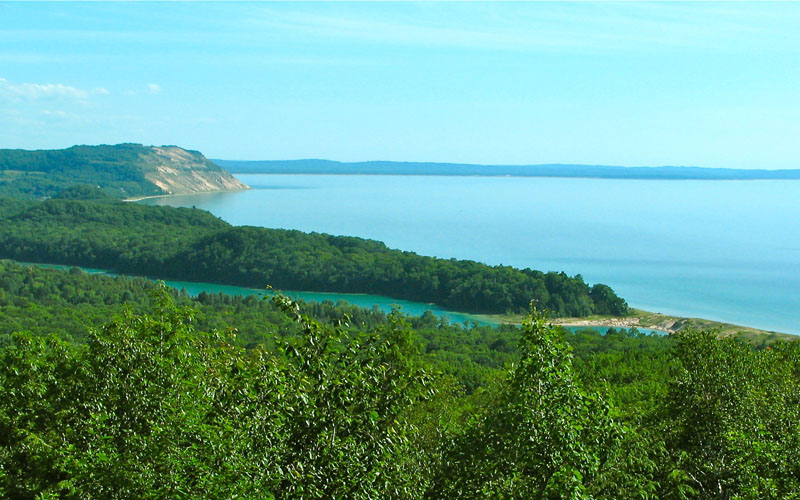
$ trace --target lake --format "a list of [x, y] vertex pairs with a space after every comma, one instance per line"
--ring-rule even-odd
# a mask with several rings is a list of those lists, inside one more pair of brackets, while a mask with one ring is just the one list
[[611, 286], [634, 307], [667, 314], [704, 318], [800, 335], [800, 230], [800, 181], [665, 181], [543, 178], [322, 175], [239, 175], [235, 176], [255, 189], [249, 191], [152, 198], [141, 203], [203, 208], [233, 224], [285, 228], [364, 237], [383, 241], [391, 247], [444, 258], [455, 258], [582, 275], [588, 283], [602, 282]]

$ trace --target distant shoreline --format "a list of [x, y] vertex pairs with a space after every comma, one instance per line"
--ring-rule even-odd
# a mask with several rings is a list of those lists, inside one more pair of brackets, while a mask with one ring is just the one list
[[577, 178], [659, 180], [800, 180], [800, 169], [787, 169], [779, 170], [714, 168], [687, 166], [630, 167], [597, 165], [565, 164], [495, 165], [419, 162], [372, 161], [351, 163], [317, 159], [299, 160], [237, 161], [216, 159], [211, 161], [233, 174], [362, 175], [458, 176]]
[[[790, 180], [800, 180], [800, 178], [669, 178], [625, 177], [581, 176], [557, 175], [527, 175], [473, 174], [429, 173], [425, 174], [419, 173], [378, 173], [356, 172], [237, 172], [231, 172], [233, 176], [244, 175], [284, 175], [289, 176], [296, 175], [319, 176], [371, 176], [378, 177], [382, 176], [405, 177], [461, 177], [484, 178], [520, 178], [575, 179], [616, 180], [655, 181], [702, 181], [719, 182], [723, 181], [738, 182], [763, 181]], [[174, 195], [158, 195], [151, 197], [172, 196]], [[201, 193], [188, 193], [192, 195]]]
[[[725, 337], [741, 335], [743, 339], [751, 340], [767, 338], [785, 340], [800, 341], [799, 335], [718, 321], [692, 317], [668, 315], [634, 308], [630, 308], [631, 315], [619, 317], [605, 316], [594, 316], [586, 318], [551, 318], [550, 322], [554, 325], [569, 327], [585, 327], [634, 328], [644, 328], [665, 331], [671, 335], [687, 329], [708, 330], [715, 330], [720, 337]], [[525, 318], [520, 315], [495, 315], [490, 317], [501, 322], [515, 324], [521, 323]]]

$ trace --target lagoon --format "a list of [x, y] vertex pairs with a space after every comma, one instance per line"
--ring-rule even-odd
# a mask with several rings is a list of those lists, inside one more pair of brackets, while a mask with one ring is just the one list
[[[296, 300], [323, 302], [328, 301], [335, 303], [345, 301], [352, 305], [367, 308], [376, 307], [386, 313], [391, 312], [395, 307], [399, 307], [402, 313], [413, 316], [420, 316], [429, 310], [440, 318], [444, 318], [451, 324], [497, 325], [499, 321], [491, 317], [447, 310], [432, 304], [420, 303], [377, 295], [344, 293], [309, 292], [286, 290], [280, 290], [285, 295]], [[244, 287], [203, 282], [195, 282], [168, 280], [163, 280], [166, 285], [181, 290], [185, 290], [189, 296], [197, 296], [201, 293], [215, 294], [220, 293], [235, 296], [253, 296], [264, 297], [271, 293], [264, 289], [256, 289]], [[59, 269], [68, 269], [75, 266], [52, 264], [22, 262], [20, 264]], [[83, 271], [93, 274], [104, 274], [110, 276], [119, 276], [108, 270], [80, 267]]]
[[359, 236], [383, 241], [391, 247], [444, 258], [455, 258], [579, 274], [589, 283], [603, 282], [611, 286], [634, 307], [678, 316], [699, 317], [800, 335], [800, 181], [673, 181], [496, 177], [457, 177], [329, 175], [236, 175], [254, 189], [247, 191], [153, 198], [140, 203], [203, 208], [231, 223]]
[[[328, 301], [336, 303], [342, 300], [359, 307], [370, 308], [376, 307], [388, 314], [397, 305], [404, 314], [419, 316], [429, 310], [441, 318], [446, 318], [449, 323], [488, 324], [498, 324], [491, 318], [446, 310], [432, 304], [419, 303], [377, 295], [344, 293], [310, 292], [284, 290], [280, 292], [293, 299], [321, 302]], [[172, 281], [165, 281], [165, 285], [184, 290], [191, 296], [198, 296], [201, 292], [212, 293], [222, 293], [230, 295], [250, 295], [265, 296], [268, 291], [235, 286], [196, 282]]]

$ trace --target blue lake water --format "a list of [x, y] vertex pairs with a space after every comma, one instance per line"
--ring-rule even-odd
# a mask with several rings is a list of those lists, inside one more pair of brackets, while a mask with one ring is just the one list
[[364, 237], [383, 241], [392, 247], [438, 257], [466, 259], [582, 275], [588, 283], [608, 283], [634, 307], [675, 315], [706, 318], [800, 335], [800, 181], [663, 181], [490, 177], [275, 175], [236, 175], [255, 189], [249, 191], [154, 198], [141, 203], [199, 207], [233, 224], [295, 229]]

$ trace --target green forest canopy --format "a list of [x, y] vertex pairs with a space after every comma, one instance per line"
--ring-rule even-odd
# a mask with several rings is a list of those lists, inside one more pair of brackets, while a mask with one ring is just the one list
[[[46, 198], [54, 196], [64, 189], [80, 184], [97, 187], [113, 198], [124, 198], [165, 194], [164, 190], [147, 178], [147, 174], [155, 173], [160, 165], [175, 165], [156, 148], [139, 144], [117, 144], [119, 145], [75, 146], [60, 150], [40, 150], [0, 149], [0, 196], [11, 196], [25, 198]], [[228, 174], [197, 151], [180, 151], [192, 160], [191, 166], [196, 171]], [[175, 150], [179, 148], [167, 147]]]

